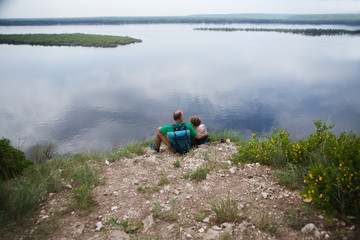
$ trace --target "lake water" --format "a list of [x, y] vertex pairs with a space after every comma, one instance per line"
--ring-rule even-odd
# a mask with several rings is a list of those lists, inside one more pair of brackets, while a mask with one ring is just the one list
[[[0, 27], [0, 33], [86, 33], [120, 35], [142, 39], [144, 42], [115, 48], [53, 47], [0, 45], [0, 137], [11, 138], [13, 145], [24, 150], [38, 142], [51, 141], [58, 145], [58, 153], [89, 151], [109, 151], [115, 146], [122, 146], [130, 141], [139, 141], [154, 136], [157, 127], [172, 122], [172, 112], [177, 109], [183, 109], [187, 121], [194, 114], [199, 115], [210, 130], [236, 129], [246, 135], [255, 131], [264, 133], [270, 131], [275, 125], [288, 130], [295, 139], [313, 133], [313, 119], [323, 119], [335, 125], [335, 134], [344, 131], [360, 133], [360, 36], [332, 36], [312, 37], [290, 34], [254, 32], [224, 32], [194, 31], [193, 28], [205, 25], [192, 25], [160, 24], [156, 25], [10, 27]], [[302, 28], [310, 26], [290, 26]], [[247, 27], [242, 25], [230, 27]]]

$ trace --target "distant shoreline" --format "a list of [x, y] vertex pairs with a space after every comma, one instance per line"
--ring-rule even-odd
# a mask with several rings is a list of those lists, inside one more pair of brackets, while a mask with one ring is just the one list
[[70, 46], [93, 47], [112, 48], [116, 47], [120, 45], [124, 45], [133, 43], [142, 42], [142, 40], [129, 37], [103, 35], [83, 34], [77, 33], [72, 34], [0, 34], [0, 44], [19, 45], [27, 45], [50, 46]]
[[293, 29], [275, 28], [277, 29], [269, 28], [194, 28], [194, 30], [203, 31], [217, 31], [232, 32], [236, 31], [255, 32], [271, 32], [286, 33], [299, 34], [309, 36], [323, 36], [344, 35], [360, 35], [360, 30], [356, 30], [334, 29], [316, 29], [312, 28], [302, 29]]
[[326, 24], [335, 25], [339, 25], [360, 26], [360, 13], [358, 14], [216, 14], [194, 15], [185, 16], [141, 17], [99, 17], [77, 18], [26, 18], [0, 19], [0, 26], [36, 26], [59, 25], [110, 25], [133, 24], [214, 24], [293, 24], [309, 24], [322, 25]]

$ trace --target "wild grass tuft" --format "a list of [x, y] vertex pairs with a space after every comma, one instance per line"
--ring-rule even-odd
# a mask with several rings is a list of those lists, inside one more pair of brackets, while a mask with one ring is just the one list
[[257, 225], [260, 230], [263, 230], [274, 236], [277, 236], [279, 233], [279, 229], [280, 223], [279, 225], [280, 218], [276, 218], [276, 217], [267, 213], [263, 211], [261, 212], [260, 213], [260, 219]]
[[291, 189], [297, 189], [302, 186], [303, 178], [304, 175], [307, 174], [305, 167], [292, 164], [289, 163], [283, 168], [275, 170], [273, 174], [275, 176], [279, 183]]
[[94, 200], [93, 199], [92, 192], [92, 188], [87, 185], [82, 185], [74, 191], [73, 201], [72, 202], [71, 207], [73, 210], [77, 210], [84, 211], [89, 209], [94, 206], [98, 206], [98, 202]]
[[170, 183], [170, 180], [166, 177], [168, 176], [163, 175], [162, 176], [158, 182], [157, 185], [158, 186], [160, 187], [166, 185]]
[[180, 162], [178, 158], [174, 163], [173, 161], [173, 166], [177, 168], [181, 167], [180, 166]]
[[183, 175], [184, 179], [190, 179], [196, 181], [200, 181], [206, 179], [207, 175], [210, 171], [210, 169], [206, 166], [201, 166], [203, 167], [198, 167], [195, 171], [191, 171]]
[[229, 192], [225, 200], [223, 198], [219, 201], [212, 201], [209, 203], [212, 211], [215, 213], [214, 221], [216, 224], [220, 224], [226, 222], [231, 223], [235, 223], [241, 219], [242, 217], [238, 208], [239, 202], [236, 200], [231, 200], [230, 198], [230, 194]]
[[34, 184], [26, 178], [18, 178], [12, 180], [8, 182], [4, 182], [0, 183], [0, 204], [1, 202], [0, 211], [0, 215], [4, 214], [3, 218], [8, 218], [13, 220], [17, 220], [29, 215], [35, 211], [37, 207], [38, 203], [38, 199], [43, 195], [44, 189], [43, 190], [44, 184], [36, 185]]

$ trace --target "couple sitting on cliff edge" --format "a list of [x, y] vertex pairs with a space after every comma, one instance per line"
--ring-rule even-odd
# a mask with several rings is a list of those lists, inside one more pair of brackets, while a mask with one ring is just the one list
[[167, 125], [165, 126], [159, 127], [157, 133], [155, 137], [154, 143], [151, 143], [150, 146], [154, 151], [159, 152], [161, 143], [162, 142], [169, 148], [171, 152], [175, 153], [179, 153], [179, 152], [176, 146], [176, 141], [172, 138], [170, 138], [166, 135], [170, 132], [174, 132], [179, 129], [181, 130], [185, 129], [189, 131], [190, 139], [194, 139], [194, 143], [197, 144], [202, 143], [207, 141], [208, 134], [205, 126], [201, 122], [200, 118], [194, 115], [191, 119], [192, 124], [188, 123], [183, 123], [184, 118], [184, 114], [180, 109], [174, 112], [173, 116], [175, 123], [171, 125]]

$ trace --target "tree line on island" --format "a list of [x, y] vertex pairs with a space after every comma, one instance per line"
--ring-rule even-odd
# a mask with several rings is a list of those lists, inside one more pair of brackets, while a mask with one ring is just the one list
[[107, 25], [130, 24], [161, 24], [165, 23], [186, 24], [231, 24], [235, 23], [266, 24], [324, 24], [347, 25], [360, 26], [360, 14], [205, 14], [203, 15], [175, 16], [151, 17], [100, 17], [78, 18], [57, 18], [9, 19], [0, 19], [0, 26], [23, 26], [46, 25]]
[[221, 28], [212, 28], [205, 27], [201, 28], [194, 28], [194, 30], [207, 31], [219, 31], [232, 32], [236, 31], [255, 32], [273, 32], [286, 33], [299, 34], [308, 36], [339, 35], [360, 35], [360, 30], [356, 30], [336, 29], [313, 29], [315, 28], [307, 29], [291, 29], [269, 28], [227, 28], [229, 27]]
[[72, 46], [95, 47], [116, 47], [120, 45], [131, 44], [131, 43], [142, 42], [141, 40], [133, 38], [126, 36], [120, 36], [98, 35], [88, 34], [75, 33], [71, 34], [0, 34], [0, 44], [25, 45], [30, 45], [53, 46]]

